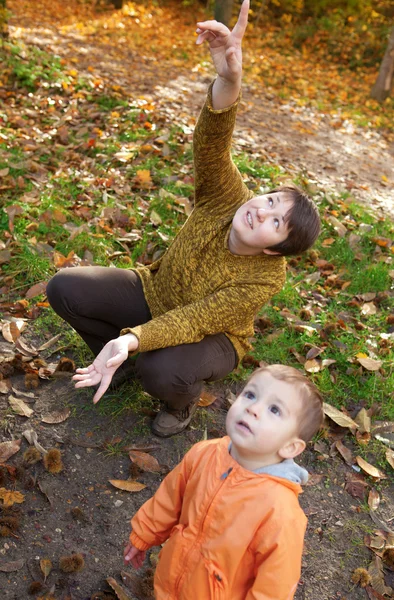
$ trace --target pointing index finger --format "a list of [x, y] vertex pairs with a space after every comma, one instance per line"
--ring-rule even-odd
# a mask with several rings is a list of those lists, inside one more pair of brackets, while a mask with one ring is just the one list
[[232, 31], [235, 36], [241, 39], [243, 38], [247, 25], [248, 21], [248, 17], [250, 2], [250, 0], [244, 0], [242, 4], [237, 22]]

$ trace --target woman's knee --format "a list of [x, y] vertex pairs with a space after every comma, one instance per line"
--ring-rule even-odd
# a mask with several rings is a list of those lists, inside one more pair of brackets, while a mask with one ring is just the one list
[[138, 370], [144, 390], [151, 395], [167, 403], [174, 408], [182, 408], [195, 398], [199, 396], [203, 385], [203, 381], [197, 381], [193, 375], [192, 371], [183, 372], [178, 361], [174, 360], [167, 360], [167, 349], [157, 350], [158, 351], [147, 352], [140, 355], [137, 362], [138, 366]]

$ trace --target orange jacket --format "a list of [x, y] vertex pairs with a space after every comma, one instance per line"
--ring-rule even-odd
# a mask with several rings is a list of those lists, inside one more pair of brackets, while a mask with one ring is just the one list
[[248, 471], [239, 465], [229, 454], [229, 437], [197, 443], [185, 456], [181, 463], [164, 479], [155, 495], [143, 505], [131, 521], [132, 527], [130, 542], [142, 551], [167, 541], [161, 551], [159, 563], [155, 575], [155, 596], [157, 600], [292, 600], [299, 579], [306, 518], [298, 502], [299, 484], [280, 477]]

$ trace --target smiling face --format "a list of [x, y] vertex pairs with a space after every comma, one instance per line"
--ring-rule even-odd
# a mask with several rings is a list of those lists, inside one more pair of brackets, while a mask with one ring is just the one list
[[233, 218], [228, 244], [230, 251], [234, 254], [242, 255], [275, 254], [267, 248], [269, 248], [287, 239], [289, 233], [285, 218], [289, 210], [292, 206], [293, 202], [285, 192], [274, 192], [272, 193], [254, 197], [239, 208]]
[[260, 467], [278, 463], [287, 458], [293, 458], [302, 452], [305, 447], [305, 442], [298, 437], [299, 425], [299, 417], [301, 413], [303, 401], [300, 386], [295, 383], [277, 379], [270, 373], [269, 368], [252, 377], [227, 413], [226, 426], [227, 432], [232, 441], [231, 455], [243, 466], [252, 470]]

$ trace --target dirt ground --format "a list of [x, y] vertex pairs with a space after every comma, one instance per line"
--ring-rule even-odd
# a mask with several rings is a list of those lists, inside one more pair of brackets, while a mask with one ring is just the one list
[[[186, 432], [167, 440], [156, 439], [149, 430], [151, 415], [141, 412], [141, 400], [136, 397], [137, 411], [127, 410], [115, 418], [92, 406], [90, 391], [75, 391], [69, 377], [43, 382], [36, 393], [36, 399], [30, 404], [35, 414], [28, 420], [19, 416], [3, 419], [0, 441], [23, 438], [21, 451], [8, 461], [13, 466], [21, 463], [20, 454], [30, 446], [22, 434], [32, 428], [45, 449], [56, 447], [61, 450], [64, 470], [56, 475], [48, 474], [41, 463], [19, 472], [16, 486], [26, 497], [21, 506], [22, 521], [18, 534], [0, 540], [0, 565], [23, 559], [19, 570], [0, 573], [1, 598], [9, 600], [29, 599], [28, 587], [33, 580], [43, 581], [39, 560], [48, 559], [54, 564], [43, 589], [47, 592], [52, 589], [54, 598], [81, 600], [116, 596], [95, 596], [95, 592], [111, 589], [105, 580], [110, 576], [121, 582], [123, 544], [128, 538], [130, 518], [142, 503], [152, 495], [166, 472], [176, 464], [192, 444], [202, 439], [223, 435], [228, 391], [236, 393], [239, 384], [218, 384], [211, 389], [217, 396], [215, 403], [204, 411], [199, 411]], [[348, 189], [357, 200], [371, 204], [375, 210], [393, 214], [392, 187], [394, 160], [393, 144], [376, 131], [356, 130], [347, 122], [333, 128], [332, 119], [293, 105], [278, 105], [270, 95], [262, 92], [256, 102], [257, 90], [249, 87], [244, 93], [236, 141], [238, 147], [248, 151], [249, 140], [259, 141], [269, 161], [282, 164], [290, 174], [304, 169], [309, 178], [333, 190]], [[364, 536], [379, 528], [363, 508], [364, 504], [345, 490], [345, 481], [355, 472], [337, 456], [331, 456], [329, 443], [322, 440], [319, 452], [310, 448], [303, 455], [301, 461], [312, 477], [299, 500], [309, 519], [301, 580], [296, 596], [296, 600], [365, 600], [368, 594], [351, 583], [350, 577], [355, 568], [369, 565], [373, 555], [364, 545]], [[81, 60], [98, 68], [108, 77], [137, 94], [151, 95], [168, 114], [185, 109], [194, 114], [202, 103], [209, 76], [180, 72], [168, 63], [160, 71], [145, 58], [127, 53], [122, 57], [97, 43], [80, 40], [38, 23], [30, 23], [19, 35], [67, 58], [80, 45]], [[148, 449], [163, 467], [160, 474], [141, 472], [136, 476], [147, 488], [135, 494], [116, 490], [108, 481], [112, 479], [127, 479], [130, 474], [130, 460], [124, 448]], [[66, 574], [59, 569], [59, 558], [75, 552], [84, 555], [85, 567], [81, 572]], [[378, 513], [382, 522], [390, 523], [393, 513], [393, 489], [381, 489], [382, 501]], [[72, 414], [64, 423], [49, 426], [41, 422], [42, 415], [69, 406]], [[7, 407], [6, 396], [0, 396], [0, 414], [5, 415]], [[107, 399], [114, 405], [117, 394], [131, 394], [129, 386]], [[23, 23], [23, 15], [16, 15], [11, 24], [16, 28]], [[15, 376], [11, 382], [17, 389], [24, 389], [22, 381]], [[148, 582], [150, 575], [148, 563], [140, 577]], [[386, 585], [394, 585], [394, 572], [386, 575]], [[388, 185], [382, 183], [381, 173], [388, 177]]]

